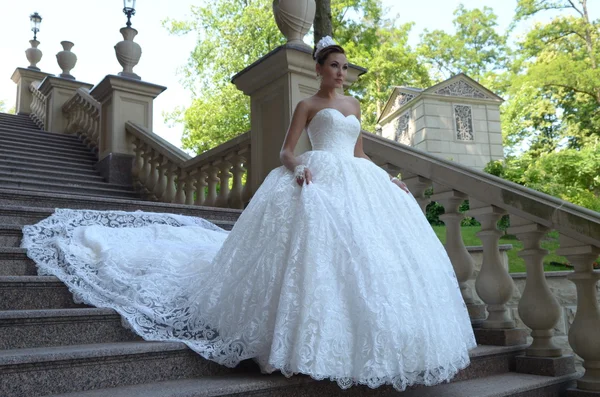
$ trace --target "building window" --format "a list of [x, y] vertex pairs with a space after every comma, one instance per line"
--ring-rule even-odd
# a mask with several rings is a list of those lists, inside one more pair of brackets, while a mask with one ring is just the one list
[[400, 115], [396, 121], [396, 126], [394, 133], [394, 140], [400, 143], [410, 145], [409, 132], [409, 127], [410, 115], [408, 111]]
[[474, 141], [472, 111], [471, 106], [467, 105], [454, 105], [454, 114], [456, 131], [457, 135], [457, 139], [461, 141]]

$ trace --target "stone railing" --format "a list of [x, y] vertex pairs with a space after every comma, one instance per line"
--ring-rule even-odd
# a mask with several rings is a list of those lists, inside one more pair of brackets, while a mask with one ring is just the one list
[[250, 160], [250, 140], [249, 131], [213, 149], [193, 158], [158, 136], [147, 131], [139, 125], [129, 122], [125, 127], [134, 149], [135, 155], [133, 170], [133, 176], [138, 186], [151, 198], [161, 201], [181, 204], [237, 208], [241, 209], [249, 199], [248, 178], [247, 172]]
[[[573, 358], [564, 355], [562, 349], [554, 343], [554, 329], [561, 316], [561, 307], [547, 285], [542, 262], [547, 253], [540, 245], [543, 238], [552, 229], [559, 233], [560, 248], [557, 253], [565, 257], [575, 267], [568, 277], [575, 285], [577, 292], [577, 310], [569, 331], [569, 342], [572, 350], [582, 358], [586, 374], [578, 380], [578, 389], [600, 392], [600, 314], [596, 286], [600, 273], [593, 270], [593, 264], [600, 253], [600, 214], [493, 176], [428, 154], [419, 150], [364, 132], [363, 137], [363, 149], [376, 163], [391, 173], [400, 173], [423, 210], [430, 200], [445, 206], [445, 214], [440, 217], [446, 223], [446, 248], [456, 273], [459, 284], [474, 324], [479, 324], [475, 335], [491, 344], [523, 343], [524, 338], [517, 337], [518, 331], [507, 302], [513, 297], [513, 281], [502, 262], [499, 250], [499, 240], [502, 234], [496, 224], [505, 213], [510, 216], [510, 227], [508, 231], [522, 241], [524, 248], [519, 254], [526, 263], [525, 285], [518, 303], [518, 312], [521, 320], [531, 331], [532, 343], [526, 350], [526, 355], [517, 361], [517, 371], [530, 372], [533, 366], [549, 374], [555, 374], [565, 368], [564, 363]], [[469, 200], [469, 215], [481, 222], [481, 230], [478, 234], [483, 246], [483, 263], [475, 281], [475, 289], [488, 314], [486, 319], [482, 306], [475, 303], [467, 283], [474, 273], [474, 263], [462, 241], [460, 224], [464, 215], [458, 211], [464, 200]], [[423, 192], [433, 187], [433, 195], [428, 199]]]
[[29, 88], [32, 95], [31, 110], [30, 117], [37, 126], [41, 129], [45, 129], [46, 124], [47, 110], [47, 100], [46, 96], [39, 91], [38, 88], [41, 82], [35, 81], [30, 84]]
[[78, 134], [85, 144], [94, 151], [98, 150], [100, 127], [101, 107], [100, 103], [93, 98], [85, 88], [78, 88], [74, 96], [63, 105], [62, 110], [67, 122], [66, 133], [74, 133]]

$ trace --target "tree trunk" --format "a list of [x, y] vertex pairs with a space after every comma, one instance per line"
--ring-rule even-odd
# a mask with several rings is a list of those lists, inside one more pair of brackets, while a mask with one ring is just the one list
[[314, 21], [314, 41], [315, 45], [323, 37], [332, 35], [332, 23], [331, 4], [331, 0], [316, 0], [316, 11]]

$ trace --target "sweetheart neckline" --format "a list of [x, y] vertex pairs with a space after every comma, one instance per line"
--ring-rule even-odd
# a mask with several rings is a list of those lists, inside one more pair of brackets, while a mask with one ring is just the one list
[[317, 116], [325, 110], [335, 110], [335, 111], [346, 119], [353, 117], [358, 121], [358, 118], [353, 114], [348, 115], [344, 115], [341, 111], [335, 108], [329, 107], [324, 107], [315, 113], [315, 114], [308, 124], [306, 128], [308, 129]]

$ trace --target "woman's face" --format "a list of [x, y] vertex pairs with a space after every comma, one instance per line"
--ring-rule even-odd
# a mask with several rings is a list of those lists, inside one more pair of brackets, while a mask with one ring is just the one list
[[317, 73], [322, 76], [321, 87], [342, 88], [347, 75], [348, 63], [345, 54], [339, 53], [331, 53], [326, 59], [323, 65], [317, 64]]

